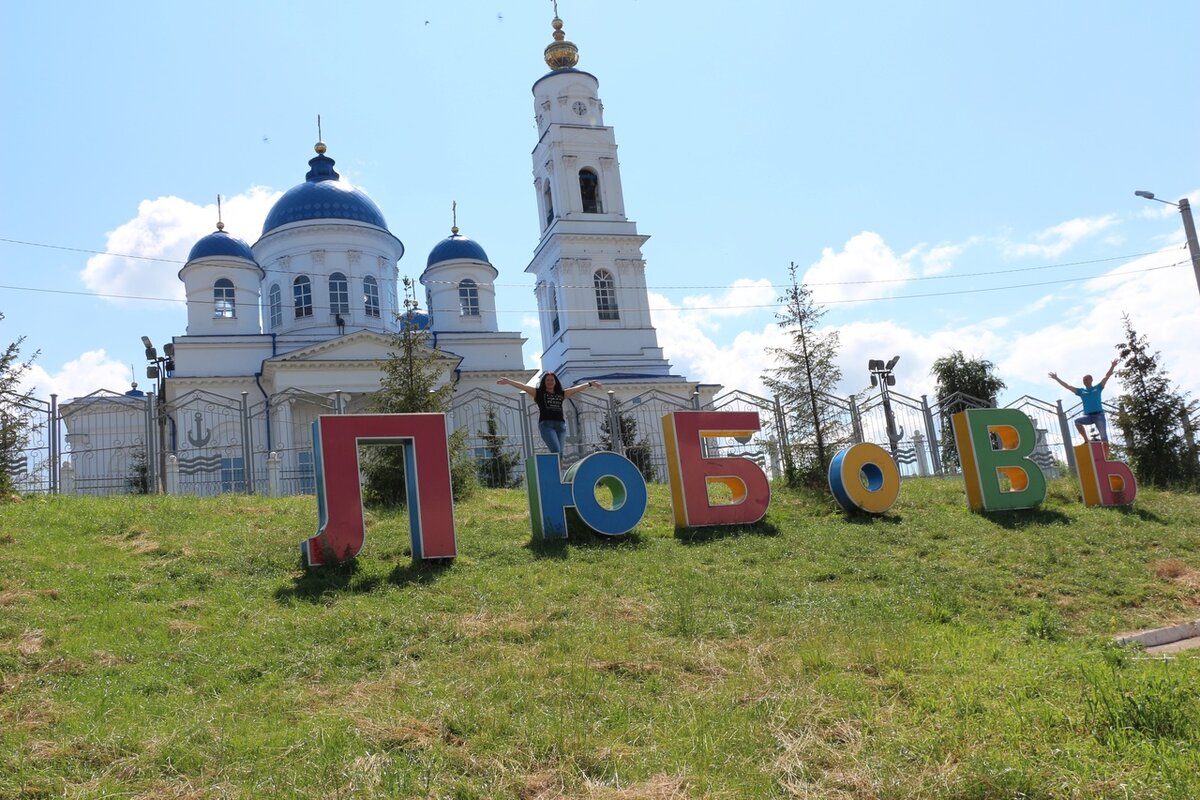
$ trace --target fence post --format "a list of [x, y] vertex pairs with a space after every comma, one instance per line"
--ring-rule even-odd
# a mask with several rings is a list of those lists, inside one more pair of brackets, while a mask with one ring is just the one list
[[70, 495], [74, 494], [75, 485], [74, 480], [74, 468], [72, 464], [68, 463], [62, 466], [61, 477], [61, 493], [65, 495]]
[[159, 454], [158, 427], [156, 423], [157, 419], [157, 395], [153, 392], [147, 392], [145, 402], [145, 431], [144, 435], [146, 459], [150, 481], [154, 493], [166, 493], [165, 475], [163, 468], [164, 464], [160, 461]]
[[610, 438], [613, 448], [613, 452], [623, 456], [625, 455], [625, 446], [621, 432], [619, 415], [614, 391], [608, 390], [609, 412]]
[[853, 442], [857, 444], [864, 441], [861, 423], [861, 420], [857, 406], [855, 395], [850, 395], [848, 399], [848, 403], [851, 420]]
[[1069, 470], [1072, 475], [1078, 476], [1077, 466], [1075, 460], [1070, 430], [1068, 421], [1061, 400], [1056, 400], [1056, 408], [1065, 454], [1065, 459]]
[[273, 451], [268, 454], [267, 461], [268, 491], [270, 497], [281, 497], [281, 482], [280, 478], [281, 458], [278, 452]]
[[520, 404], [522, 450], [525, 461], [534, 455], [534, 444], [532, 436], [532, 427], [530, 421], [528, 410], [528, 396], [524, 391], [518, 392]]
[[786, 419], [779, 398], [776, 396], [772, 398], [778, 434], [779, 449], [783, 460], [785, 473], [790, 481], [795, 470], [790, 443], [790, 436], [787, 428]]
[[940, 445], [934, 424], [934, 420], [931, 409], [927, 401], [927, 396], [923, 394], [921, 400], [925, 423], [930, 456], [934, 473], [939, 475], [942, 474], [942, 468], [939, 449]]
[[252, 445], [250, 439], [250, 426], [248, 400], [248, 391], [241, 391], [242, 456], [244, 467], [244, 492], [248, 494], [255, 492], [255, 484]]
[[166, 464], [166, 474], [165, 478], [166, 486], [166, 493], [169, 495], [174, 495], [179, 493], [179, 476], [178, 457], [173, 453], [167, 457]]
[[918, 475], [922, 477], [928, 477], [930, 473], [929, 470], [929, 463], [926, 457], [925, 447], [928, 441], [919, 429], [912, 434], [912, 440]]
[[57, 394], [51, 393], [50, 398], [48, 430], [49, 438], [49, 492], [56, 495], [59, 490], [59, 461], [61, 448], [60, 431], [57, 406]]

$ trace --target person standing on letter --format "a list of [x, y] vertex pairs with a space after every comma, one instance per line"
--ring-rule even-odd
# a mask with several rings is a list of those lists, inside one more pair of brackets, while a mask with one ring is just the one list
[[590, 387], [601, 387], [600, 381], [589, 381], [564, 390], [558, 380], [555, 372], [545, 372], [536, 388], [507, 378], [498, 379], [497, 384], [512, 386], [533, 397], [539, 411], [539, 432], [549, 451], [556, 454], [562, 454], [566, 431], [566, 425], [562, 407], [564, 400]]
[[1098, 384], [1094, 385], [1092, 374], [1084, 375], [1082, 379], [1084, 386], [1081, 388], [1072, 386], [1060, 379], [1056, 372], [1050, 372], [1048, 376], [1065, 388], [1081, 398], [1083, 407], [1083, 415], [1075, 419], [1074, 423], [1085, 444], [1089, 441], [1084, 425], [1094, 424], [1099, 433], [1101, 442], [1108, 443], [1106, 420], [1101, 397], [1103, 389], [1119, 363], [1119, 359], [1114, 359], [1104, 377]]

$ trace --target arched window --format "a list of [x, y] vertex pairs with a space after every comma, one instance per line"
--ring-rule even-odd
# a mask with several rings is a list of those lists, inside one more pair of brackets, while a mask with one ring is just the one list
[[295, 318], [299, 319], [313, 316], [311, 283], [309, 277], [301, 275], [296, 278], [293, 283], [293, 294]]
[[367, 316], [376, 318], [380, 317], [380, 301], [378, 284], [376, 279], [372, 276], [368, 276], [364, 278], [364, 309]]
[[231, 280], [222, 277], [214, 283], [214, 318], [235, 318], [235, 293], [234, 286]]
[[615, 288], [615, 284], [612, 274], [606, 270], [601, 269], [594, 272], [594, 285], [597, 309], [601, 320], [619, 320], [619, 313]]
[[270, 326], [273, 330], [282, 326], [282, 298], [280, 285], [276, 283], [271, 285], [269, 292], [269, 312]]
[[330, 313], [335, 315], [340, 314], [349, 314], [349, 301], [348, 282], [344, 274], [337, 272], [330, 274], [329, 283], [329, 297]]
[[544, 203], [546, 211], [546, 225], [549, 226], [554, 221], [554, 210], [551, 189], [551, 183], [549, 179], [544, 180]]
[[599, 179], [596, 173], [590, 169], [582, 169], [579, 174], [580, 191], [584, 213], [602, 213], [600, 198]]
[[476, 282], [473, 279], [467, 278], [461, 281], [458, 286], [460, 305], [460, 316], [480, 316], [479, 297], [478, 290]]
[[553, 282], [547, 287], [547, 309], [550, 313], [552, 334], [557, 334], [560, 329], [559, 312], [558, 312], [556, 291]]

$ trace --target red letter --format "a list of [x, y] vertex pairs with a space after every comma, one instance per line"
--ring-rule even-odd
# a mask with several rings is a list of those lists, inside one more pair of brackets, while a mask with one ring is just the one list
[[406, 414], [319, 416], [313, 425], [319, 524], [318, 533], [300, 545], [304, 566], [318, 566], [330, 561], [338, 562], [353, 558], [361, 551], [365, 538], [358, 463], [358, 445], [363, 444], [394, 444], [404, 448], [406, 493], [409, 510], [413, 559], [449, 558], [456, 556], [456, 545], [445, 415], [431, 414]]
[[[662, 418], [675, 520], [677, 527], [691, 527], [753, 523], [765, 517], [770, 499], [770, 486], [766, 476], [758, 465], [747, 459], [738, 457], [702, 458], [702, 439], [707, 438], [748, 436], [760, 429], [760, 420], [755, 412], [676, 411]], [[733, 503], [717, 505], [710, 504], [708, 490], [709, 484], [723, 484], [732, 491]]]

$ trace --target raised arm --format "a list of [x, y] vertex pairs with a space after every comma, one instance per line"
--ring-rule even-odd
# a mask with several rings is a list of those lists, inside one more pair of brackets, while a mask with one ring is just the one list
[[1075, 387], [1067, 383], [1060, 379], [1056, 372], [1048, 373], [1049, 377], [1056, 381], [1058, 383], [1064, 388], [1073, 393], [1077, 391]]
[[1104, 387], [1108, 380], [1113, 374], [1115, 369], [1119, 362], [1119, 359], [1114, 359], [1111, 364], [1103, 379], [1099, 383], [1100, 387]]
[[497, 380], [497, 385], [507, 385], [518, 389], [533, 397], [536, 391], [534, 387], [513, 380], [505, 377]]
[[568, 398], [590, 387], [601, 387], [601, 383], [598, 381], [589, 381], [586, 383], [576, 385], [564, 390], [564, 397]]

